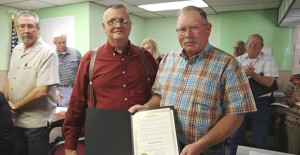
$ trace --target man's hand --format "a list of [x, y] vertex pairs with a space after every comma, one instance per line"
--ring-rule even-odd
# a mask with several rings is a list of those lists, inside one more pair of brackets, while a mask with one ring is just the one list
[[196, 143], [191, 143], [193, 144], [186, 145], [180, 154], [181, 155], [198, 155], [202, 152], [201, 151], [199, 147]]
[[254, 70], [255, 71], [254, 65], [253, 67], [253, 64], [249, 64], [249, 65], [243, 67], [243, 68], [245, 72], [247, 77], [251, 77], [254, 73], [255, 74]]
[[11, 111], [10, 109], [11, 113], [12, 118], [16, 118], [17, 115], [16, 108], [12, 102], [8, 101], [8, 103], [10, 107]]
[[61, 101], [63, 97], [63, 96], [59, 90], [56, 90], [56, 99], [57, 101]]
[[138, 111], [138, 110], [149, 109], [149, 107], [145, 104], [146, 105], [142, 105], [136, 104], [138, 105], [135, 105], [129, 108], [128, 110], [130, 113], [134, 113]]
[[76, 150], [73, 150], [65, 149], [65, 155], [77, 155], [77, 154]]

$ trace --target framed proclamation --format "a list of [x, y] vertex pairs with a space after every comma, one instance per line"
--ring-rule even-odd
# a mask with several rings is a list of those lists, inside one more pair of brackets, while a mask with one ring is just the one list
[[110, 155], [179, 155], [179, 151], [176, 130], [176, 116], [174, 113], [174, 109], [169, 107], [154, 109], [142, 111], [139, 111], [132, 115], [127, 111], [103, 109], [87, 109], [86, 114], [85, 146], [85, 155], [97, 155], [101, 154]]

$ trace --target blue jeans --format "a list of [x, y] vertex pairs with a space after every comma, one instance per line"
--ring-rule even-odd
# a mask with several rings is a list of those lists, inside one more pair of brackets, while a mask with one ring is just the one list
[[270, 97], [265, 97], [261, 98], [255, 99], [257, 110], [256, 112], [253, 112], [245, 114], [245, 117], [243, 122], [239, 129], [233, 134], [231, 135], [229, 139], [230, 143], [230, 155], [235, 155], [237, 150], [237, 146], [240, 145], [245, 145], [245, 134], [247, 127], [247, 123], [251, 123], [252, 130], [254, 142], [256, 148], [267, 149], [268, 147], [267, 141], [268, 135], [268, 131], [270, 118], [269, 103]]
[[72, 92], [72, 87], [64, 87], [58, 86], [58, 89], [61, 93], [63, 95], [62, 100], [58, 101], [58, 107], [68, 107], [70, 100], [70, 99]]
[[50, 153], [49, 140], [49, 129], [48, 127], [34, 128], [25, 128], [15, 127], [14, 130], [15, 135], [14, 139], [15, 147], [15, 155], [49, 155]]

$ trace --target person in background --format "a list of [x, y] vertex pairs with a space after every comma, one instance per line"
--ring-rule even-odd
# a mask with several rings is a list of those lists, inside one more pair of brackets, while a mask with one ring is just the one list
[[236, 42], [235, 42], [233, 47], [234, 51], [234, 56], [237, 57], [244, 54], [246, 50], [246, 46], [244, 42], [245, 41], [238, 41]]
[[285, 122], [287, 131], [288, 141], [288, 153], [293, 153], [291, 154], [299, 155], [300, 153], [300, 149], [299, 145], [300, 143], [300, 74], [295, 74], [290, 78], [286, 92], [285, 101], [290, 108], [287, 112]]
[[238, 128], [243, 121], [244, 113], [250, 112], [256, 110], [255, 104], [247, 78], [239, 62], [231, 55], [213, 46], [208, 42], [212, 26], [207, 19], [206, 13], [200, 8], [193, 6], [186, 6], [178, 12], [177, 28], [178, 38], [179, 42], [183, 49], [167, 53], [160, 63], [159, 70], [154, 84], [152, 88], [152, 97], [146, 104], [133, 106], [128, 110], [132, 113], [142, 109], [156, 108], [162, 106], [174, 106], [178, 113], [179, 125], [179, 138], [181, 153], [180, 155], [207, 155], [224, 154], [224, 140], [228, 137]]
[[61, 31], [55, 31], [53, 34], [53, 43], [55, 44], [59, 62], [59, 72], [60, 84], [58, 84], [58, 88], [56, 92], [56, 98], [58, 102], [58, 106], [61, 107], [68, 107], [72, 90], [73, 85], [77, 74], [78, 68], [79, 65], [82, 58], [81, 54], [77, 49], [71, 48], [66, 46], [67, 41], [67, 37], [65, 33]]
[[30, 11], [22, 11], [16, 16], [18, 33], [23, 43], [19, 44], [14, 48], [11, 56], [10, 65], [6, 82], [5, 81], [3, 92], [10, 105], [14, 119], [14, 135], [15, 151], [16, 155], [47, 155], [50, 153], [49, 142], [49, 120], [51, 120], [55, 111], [56, 105], [56, 101], [55, 97], [56, 91], [56, 86], [59, 82], [58, 67], [58, 59], [54, 49], [48, 45], [38, 36], [40, 29], [38, 16], [34, 13]]
[[[150, 91], [149, 88], [154, 82], [158, 66], [150, 53], [145, 50], [141, 51], [145, 55], [149, 71], [149, 77], [147, 77], [141, 57], [139, 53], [139, 48], [131, 43], [128, 38], [131, 30], [132, 22], [126, 8], [122, 5], [110, 5], [105, 11], [103, 15], [102, 27], [107, 36], [107, 43], [99, 47], [97, 52], [97, 56], [94, 67], [93, 80], [92, 78], [97, 109], [104, 109], [127, 110], [132, 106], [138, 104], [145, 103], [148, 99]], [[85, 116], [86, 108], [92, 108], [92, 103], [89, 91], [91, 89], [89, 79], [89, 66], [92, 52], [88, 51], [84, 56], [80, 64], [77, 76], [74, 85], [69, 107], [65, 117], [64, 126], [65, 148], [65, 155], [72, 155], [76, 154], [77, 141], [81, 129], [85, 123]], [[148, 78], [150, 79], [148, 84]]]
[[145, 38], [147, 39], [144, 39], [141, 45], [143, 48], [147, 49], [148, 53], [149, 51], [150, 53], [154, 58], [158, 65], [162, 59], [162, 56], [158, 49], [158, 47], [156, 43], [153, 39], [149, 38]]
[[15, 151], [14, 147], [13, 136], [13, 124], [10, 109], [10, 107], [3, 93], [0, 90], [0, 155], [14, 155], [14, 151]]
[[[264, 87], [271, 88], [275, 81], [279, 76], [275, 60], [270, 54], [266, 54], [261, 51], [264, 45], [263, 38], [258, 34], [252, 34], [248, 39], [246, 49], [246, 53], [236, 58], [243, 66], [245, 72], [247, 77], [251, 80]], [[269, 144], [267, 142], [270, 118], [270, 114], [269, 105], [271, 98], [272, 92], [256, 96], [254, 90], [255, 87], [252, 87], [252, 91], [254, 96], [257, 109], [257, 112], [250, 113], [246, 114], [242, 126], [229, 138], [230, 144], [230, 154], [235, 155], [237, 150], [237, 145], [245, 145], [244, 139], [246, 130], [247, 128], [247, 124], [251, 123], [253, 136], [255, 145], [256, 148], [267, 149]]]

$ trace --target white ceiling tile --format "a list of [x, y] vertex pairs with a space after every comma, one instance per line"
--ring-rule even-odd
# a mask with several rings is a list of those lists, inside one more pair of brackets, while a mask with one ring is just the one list
[[277, 4], [271, 3], [254, 3], [256, 4], [251, 4], [243, 5], [245, 4], [235, 5], [230, 5], [222, 6], [212, 7], [215, 11], [220, 12], [232, 11], [249, 10], [266, 9], [272, 8], [276, 8], [277, 6]]
[[148, 4], [159, 3], [170, 2], [179, 1], [183, 1], [181, 0], [122, 0], [125, 2], [136, 6], [139, 5]]
[[125, 6], [125, 7], [129, 6], [133, 6], [132, 5], [123, 1], [119, 0], [104, 0], [102, 1], [94, 1], [94, 3], [100, 4], [106, 6], [112, 5], [115, 4], [121, 4]]
[[25, 1], [23, 0], [0, 0], [0, 4], [7, 4], [12, 3]]
[[12, 7], [24, 10], [30, 10], [42, 8], [52, 7], [56, 5], [48, 4], [50, 3], [45, 3], [37, 1], [28, 1], [24, 2], [26, 1], [22, 2], [7, 4], [3, 5], [5, 6]]
[[216, 6], [220, 6], [235, 5], [239, 4], [248, 5], [254, 4], [271, 3], [276, 3], [278, 4], [277, 8], [281, 2], [281, 0], [204, 0], [207, 4], [213, 7]]
[[132, 13], [137, 12], [148, 12], [148, 11], [138, 7], [133, 6], [129, 6], [125, 8], [129, 11], [128, 12]]
[[144, 11], [146, 12], [139, 12], [133, 13], [131, 14], [136, 15], [140, 17], [147, 18], [163, 18], [163, 16], [158, 15], [160, 14], [151, 13], [153, 12], [148, 12]]
[[63, 5], [75, 3], [84, 2], [90, 1], [88, 0], [50, 0], [52, 1], [46, 0], [38, 0], [38, 1], [52, 4], [59, 5]]
[[[51, 7], [56, 6], [90, 1], [101, 5], [106, 6], [114, 4], [122, 4], [127, 8], [130, 13], [144, 18], [159, 18], [172, 17], [176, 17], [178, 10], [163, 11], [157, 12], [150, 12], [141, 8], [136, 7], [139, 5], [147, 4], [167, 2], [176, 1], [180, 0], [0, 0], [0, 5], [24, 10], [30, 10]], [[208, 14], [216, 14], [222, 12], [231, 11], [254, 10], [261, 9], [278, 8], [282, 0], [203, 0], [212, 8], [202, 8]], [[300, 23], [300, 19], [292, 18], [289, 17], [295, 17], [300, 15], [300, 0], [296, 0], [293, 5], [288, 12], [285, 18], [280, 25], [281, 26], [288, 24], [292, 25]]]

